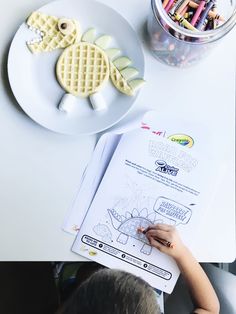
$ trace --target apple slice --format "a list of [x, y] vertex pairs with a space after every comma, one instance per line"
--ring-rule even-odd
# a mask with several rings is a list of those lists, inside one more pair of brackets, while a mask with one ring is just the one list
[[128, 67], [124, 68], [124, 69], [120, 71], [121, 75], [127, 80], [131, 79], [137, 75], [138, 75], [139, 71], [136, 68], [132, 67]]
[[109, 49], [108, 49], [105, 51], [109, 59], [112, 60], [119, 56], [121, 52], [122, 51], [116, 48], [111, 48]]
[[133, 92], [133, 93], [137, 92], [137, 90], [141, 88], [145, 83], [145, 80], [141, 79], [136, 79], [129, 81], [128, 84], [131, 88]]
[[104, 36], [100, 36], [95, 42], [96, 45], [103, 49], [106, 49], [108, 46], [112, 38], [111, 36], [107, 35], [102, 35]]
[[81, 40], [84, 42], [93, 43], [95, 39], [96, 34], [96, 30], [95, 28], [91, 28], [89, 29], [88, 30], [88, 31], [84, 33]]
[[113, 61], [113, 63], [116, 67], [118, 70], [122, 70], [130, 65], [133, 62], [127, 57], [120, 57]]

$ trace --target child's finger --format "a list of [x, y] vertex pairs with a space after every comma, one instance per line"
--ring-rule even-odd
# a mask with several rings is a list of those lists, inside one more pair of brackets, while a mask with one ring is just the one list
[[163, 224], [157, 223], [159, 224], [151, 225], [145, 229], [144, 233], [146, 233], [151, 230], [157, 230], [170, 231], [174, 230], [174, 227], [170, 225], [164, 224]]
[[160, 251], [164, 253], [167, 252], [165, 251], [169, 249], [164, 245], [156, 240], [152, 237], [148, 238], [148, 239], [151, 246], [156, 248]]
[[148, 237], [149, 242], [151, 246], [158, 248], [160, 250], [163, 245], [164, 244], [162, 244], [154, 239], [153, 237]]
[[159, 229], [165, 231], [170, 231], [174, 230], [174, 227], [171, 225], [158, 223], [157, 225], [156, 223], [157, 229]]
[[172, 237], [170, 233], [166, 231], [160, 230], [151, 230], [146, 233], [147, 238], [148, 237], [151, 237], [163, 239], [163, 240], [171, 242], [172, 241]]
[[146, 233], [151, 230], [155, 230], [157, 228], [156, 225], [151, 225], [147, 227], [144, 231], [144, 233]]

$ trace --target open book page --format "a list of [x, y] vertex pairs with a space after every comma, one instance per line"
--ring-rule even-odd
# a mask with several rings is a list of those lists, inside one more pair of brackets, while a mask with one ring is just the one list
[[[201, 225], [202, 216], [207, 204], [209, 193], [209, 177], [208, 165], [199, 158], [192, 155], [189, 149], [149, 132], [140, 129], [123, 135], [118, 145], [101, 183], [90, 207], [75, 241], [72, 250], [77, 253], [112, 268], [124, 269], [142, 277], [153, 286], [163, 291], [170, 293], [175, 285], [179, 272], [176, 264], [171, 258], [150, 247], [145, 235], [136, 233], [138, 227], [145, 227], [159, 222], [176, 225], [183, 238], [184, 242], [191, 248], [194, 242], [197, 229]], [[204, 153], [199, 151], [199, 156]]]

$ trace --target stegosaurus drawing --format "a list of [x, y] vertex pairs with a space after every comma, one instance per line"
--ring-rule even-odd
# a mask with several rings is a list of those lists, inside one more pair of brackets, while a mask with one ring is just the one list
[[108, 211], [113, 227], [120, 232], [120, 233], [116, 241], [123, 244], [127, 244], [129, 237], [132, 237], [144, 243], [140, 251], [144, 254], [150, 255], [152, 250], [151, 246], [149, 244], [148, 240], [144, 234], [136, 232], [139, 227], [146, 228], [149, 226], [158, 222], [162, 222], [162, 220], [156, 220], [156, 212], [148, 213], [146, 207], [139, 212], [135, 207], [131, 212], [126, 212], [125, 216], [119, 214], [113, 209], [108, 209]]

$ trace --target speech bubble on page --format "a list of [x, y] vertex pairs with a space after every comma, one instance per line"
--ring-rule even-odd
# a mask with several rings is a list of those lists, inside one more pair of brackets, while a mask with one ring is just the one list
[[189, 221], [192, 215], [192, 210], [187, 207], [181, 204], [169, 199], [165, 197], [159, 197], [156, 201], [153, 208], [155, 212], [165, 217], [166, 218], [170, 219], [175, 222], [176, 225], [183, 224], [187, 224]]

